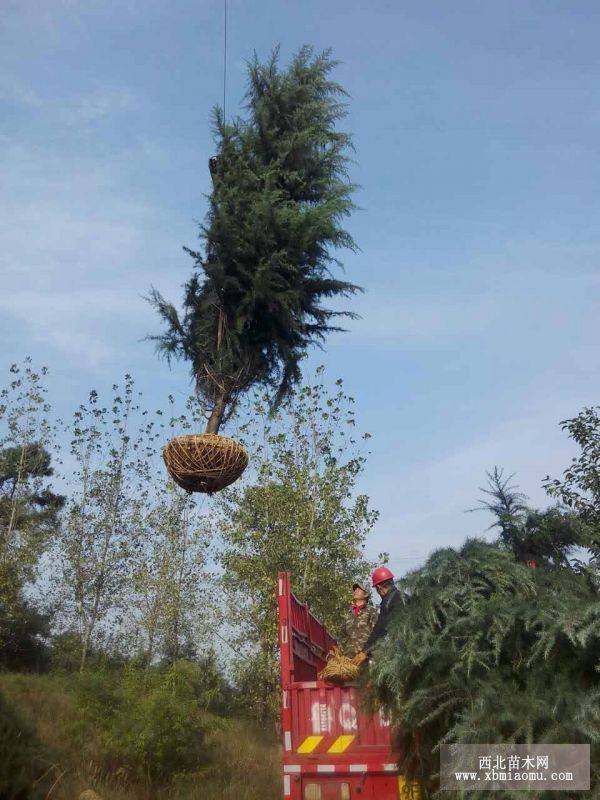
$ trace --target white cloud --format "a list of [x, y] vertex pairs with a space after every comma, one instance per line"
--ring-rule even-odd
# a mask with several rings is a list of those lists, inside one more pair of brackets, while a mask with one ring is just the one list
[[50, 345], [67, 355], [78, 360], [85, 359], [87, 365], [93, 367], [109, 360], [115, 351], [112, 337], [123, 319], [131, 321], [134, 316], [141, 318], [145, 316], [142, 304], [136, 305], [131, 296], [116, 287], [112, 290], [91, 288], [87, 290], [37, 291], [29, 290], [13, 292], [0, 296], [0, 309], [25, 325], [33, 341], [42, 344]]

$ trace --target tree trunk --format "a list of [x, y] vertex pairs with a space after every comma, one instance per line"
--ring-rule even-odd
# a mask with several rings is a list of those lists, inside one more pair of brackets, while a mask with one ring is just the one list
[[227, 393], [224, 392], [219, 396], [214, 405], [206, 426], [205, 433], [217, 434], [222, 423], [223, 417], [225, 412], [227, 400]]
[[88, 624], [86, 624], [82, 647], [80, 662], [79, 672], [83, 673], [85, 669], [91, 636], [91, 626]]
[[[217, 383], [217, 386], [220, 390], [208, 420], [205, 432], [211, 434], [217, 434], [221, 425], [226, 408], [228, 397], [228, 393], [220, 388]], [[222, 346], [226, 328], [226, 316], [223, 309], [219, 307], [217, 325], [216, 348], [218, 354]]]

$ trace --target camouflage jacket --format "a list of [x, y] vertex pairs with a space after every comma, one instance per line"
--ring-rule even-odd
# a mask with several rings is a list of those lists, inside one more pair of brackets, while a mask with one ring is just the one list
[[348, 654], [352, 657], [362, 650], [377, 621], [378, 613], [375, 607], [369, 601], [362, 611], [356, 616], [351, 607], [347, 613], [345, 624], [344, 638], [349, 652]]

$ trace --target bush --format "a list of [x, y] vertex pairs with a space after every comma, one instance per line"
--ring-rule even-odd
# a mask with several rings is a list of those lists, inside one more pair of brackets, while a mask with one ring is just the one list
[[30, 800], [44, 796], [45, 793], [41, 783], [49, 765], [42, 747], [38, 743], [32, 728], [22, 720], [0, 694], [0, 799], [5, 800]]
[[118, 774], [128, 781], [142, 781], [149, 785], [167, 784], [174, 775], [199, 770], [209, 760], [211, 748], [207, 741], [208, 718], [207, 711], [212, 695], [206, 685], [201, 667], [190, 662], [180, 661], [167, 668], [140, 669], [135, 667], [86, 673], [79, 677], [75, 701], [80, 714], [75, 733], [87, 757], [108, 773]]
[[[163, 702], [169, 669], [153, 670], [149, 682], [145, 683], [139, 669], [126, 676], [122, 668], [87, 673], [82, 676], [70, 674], [0, 674], [0, 691], [5, 701], [0, 707], [0, 800], [45, 800], [51, 788], [50, 800], [75, 800], [84, 789], [92, 788], [106, 800], [226, 800], [277, 800], [280, 796], [280, 754], [277, 740], [252, 724], [231, 718], [224, 720], [202, 709], [208, 704], [214, 704], [214, 678], [206, 667], [186, 663], [174, 665], [176, 683], [195, 686], [193, 697], [175, 688], [174, 693], [189, 715], [195, 707], [200, 709], [201, 737], [189, 737], [199, 748], [186, 763], [194, 765], [190, 771], [170, 774], [168, 778], [147, 778], [139, 752], [143, 745], [146, 759], [154, 758], [160, 739], [157, 732], [166, 738], [165, 725], [157, 723], [157, 717], [139, 712], [153, 694], [156, 703]], [[162, 749], [163, 776], [178, 762], [181, 769], [181, 753], [170, 753]], [[131, 721], [127, 717], [132, 692], [138, 694], [137, 708], [131, 708]], [[181, 738], [182, 732], [180, 726], [171, 732], [174, 738]], [[129, 725], [126, 742], [121, 740], [123, 726]], [[126, 764], [130, 756], [137, 760], [135, 764]], [[11, 783], [5, 780], [9, 764]], [[167, 703], [172, 710], [175, 703], [172, 697]], [[137, 745], [135, 740], [136, 731], [142, 741]], [[160, 707], [152, 712], [160, 718]], [[163, 686], [163, 693], [151, 689]]]
[[[52, 636], [50, 644], [50, 668], [52, 672], [74, 673], [79, 671], [83, 652], [83, 641], [81, 636], [77, 631], [68, 630]], [[126, 662], [124, 657], [118, 653], [106, 652], [99, 648], [89, 647], [87, 651], [86, 668], [91, 671], [96, 670], [110, 669], [124, 666]]]
[[[45, 641], [49, 634], [49, 619], [47, 615], [42, 614], [18, 596], [10, 601], [5, 597], [0, 597], [0, 669], [7, 670], [34, 671], [41, 672], [48, 667], [48, 649]], [[0, 574], [0, 585], [3, 578]]]

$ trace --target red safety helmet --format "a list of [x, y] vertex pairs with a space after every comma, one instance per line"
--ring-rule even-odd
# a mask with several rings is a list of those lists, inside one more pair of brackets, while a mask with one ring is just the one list
[[372, 586], [375, 587], [385, 581], [394, 579], [393, 573], [386, 567], [382, 566], [374, 570], [372, 574]]

